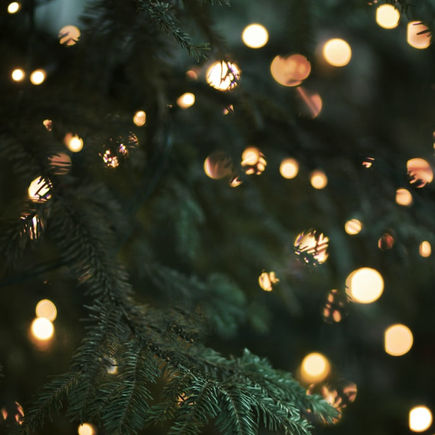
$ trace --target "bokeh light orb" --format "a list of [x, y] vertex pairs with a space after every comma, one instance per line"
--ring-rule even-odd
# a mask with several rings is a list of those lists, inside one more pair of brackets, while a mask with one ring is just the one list
[[430, 256], [431, 254], [431, 243], [428, 241], [424, 241], [420, 243], [419, 248], [419, 255], [422, 257], [426, 258]]
[[328, 183], [328, 179], [326, 175], [323, 171], [319, 170], [316, 170], [311, 173], [310, 178], [310, 182], [313, 188], [317, 189], [318, 190], [324, 189], [327, 185]]
[[323, 46], [322, 53], [325, 60], [331, 65], [337, 67], [342, 67], [346, 65], [350, 62], [352, 55], [352, 51], [350, 45], [345, 40], [338, 38], [334, 38], [327, 41]]
[[258, 280], [260, 287], [265, 291], [271, 292], [273, 289], [273, 285], [279, 282], [279, 280], [276, 276], [275, 271], [270, 271], [272, 272], [262, 272], [259, 277]]
[[395, 324], [387, 328], [384, 333], [384, 348], [386, 353], [393, 356], [401, 356], [407, 353], [411, 348], [413, 344], [413, 335], [411, 330], [406, 326], [402, 324]]
[[362, 230], [363, 226], [361, 221], [355, 218], [351, 219], [346, 222], [344, 228], [345, 228], [345, 232], [350, 235], [355, 235], [357, 234]]
[[280, 165], [280, 173], [283, 178], [288, 179], [292, 179], [296, 177], [299, 171], [299, 166], [298, 161], [292, 158], [285, 158], [287, 159], [283, 159]]
[[70, 151], [75, 153], [79, 152], [83, 149], [84, 143], [82, 138], [77, 135], [73, 135], [72, 133], [67, 133], [64, 138], [64, 142], [67, 147]]
[[205, 174], [210, 178], [216, 180], [221, 179], [232, 174], [233, 170], [233, 166], [231, 158], [229, 155], [222, 151], [215, 151], [206, 158], [203, 166]]
[[407, 40], [408, 44], [414, 48], [419, 49], [424, 49], [428, 48], [431, 44], [432, 35], [429, 29], [426, 25], [419, 21], [412, 21], [408, 23], [407, 30]]
[[306, 57], [300, 54], [294, 54], [286, 57], [276, 56], [272, 61], [270, 67], [270, 71], [273, 78], [279, 85], [290, 87], [297, 86], [302, 83], [302, 81], [308, 77], [311, 71], [311, 64]]
[[57, 315], [57, 310], [56, 306], [51, 300], [47, 299], [43, 299], [38, 302], [35, 308], [35, 312], [36, 316], [41, 318], [45, 318], [51, 321], [52, 322], [56, 319]]
[[31, 333], [33, 337], [37, 340], [41, 341], [45, 341], [49, 340], [53, 337], [54, 331], [54, 327], [51, 321], [43, 317], [39, 317], [34, 319], [31, 325]]
[[330, 371], [330, 364], [328, 359], [322, 354], [317, 352], [313, 352], [305, 356], [301, 364], [301, 370], [300, 370], [302, 381], [309, 383], [318, 383], [323, 381], [328, 375]]
[[16, 1], [9, 3], [7, 8], [7, 12], [10, 14], [14, 14], [18, 12], [21, 8], [21, 4], [18, 2], [14, 2]]
[[193, 93], [189, 92], [182, 94], [177, 100], [177, 104], [180, 108], [185, 109], [186, 109], [194, 105], [195, 101], [195, 96]]
[[432, 413], [428, 407], [421, 405], [412, 408], [409, 412], [409, 427], [411, 431], [416, 432], [423, 432], [427, 430], [431, 425], [433, 420]]
[[412, 194], [407, 189], [403, 188], [396, 189], [396, 193], [395, 200], [398, 205], [405, 206], [409, 206], [411, 205], [413, 201]]
[[309, 230], [306, 232], [302, 232], [298, 234], [294, 242], [294, 253], [306, 263], [315, 265], [324, 263], [329, 257], [328, 249], [329, 243], [329, 238], [322, 233], [315, 230]]
[[30, 76], [30, 80], [33, 85], [40, 85], [45, 81], [46, 77], [46, 72], [42, 69], [37, 69], [32, 72]]
[[384, 281], [382, 275], [375, 269], [367, 267], [362, 267], [349, 274], [346, 280], [346, 292], [353, 302], [364, 304], [366, 304], [374, 302], [380, 298], [384, 289]]
[[215, 89], [222, 91], [228, 91], [236, 87], [240, 79], [241, 73], [239, 67], [234, 63], [229, 62], [225, 61], [216, 61], [209, 67], [206, 73], [206, 80], [209, 85]]
[[59, 39], [59, 43], [66, 46], [72, 46], [76, 44], [80, 38], [81, 34], [80, 29], [77, 27], [73, 25], [68, 25], [61, 28], [58, 34]]
[[242, 40], [245, 45], [250, 48], [257, 49], [262, 47], [266, 45], [269, 39], [269, 35], [267, 30], [262, 24], [254, 23], [249, 25], [243, 30], [242, 35]]
[[393, 235], [387, 232], [386, 231], [378, 240], [378, 248], [385, 251], [386, 250], [392, 249], [395, 243], [395, 240]]
[[433, 182], [433, 171], [428, 161], [424, 159], [420, 158], [414, 158], [407, 161], [406, 166], [408, 175], [410, 179], [410, 184], [414, 184], [418, 188], [422, 188], [427, 184]]
[[36, 177], [30, 184], [28, 188], [28, 195], [29, 199], [33, 202], [38, 202], [36, 203], [44, 202], [51, 198], [51, 183], [47, 180], [42, 177]]
[[11, 73], [11, 77], [13, 81], [18, 82], [22, 81], [25, 77], [25, 71], [20, 68], [15, 68]]
[[146, 121], [146, 112], [142, 110], [138, 110], [140, 111], [136, 111], [133, 117], [133, 122], [136, 126], [141, 127], [145, 125]]
[[84, 423], [78, 426], [78, 435], [94, 435], [96, 434], [96, 430], [95, 428], [92, 424], [86, 423]]
[[392, 29], [398, 26], [400, 18], [400, 13], [398, 9], [393, 6], [389, 4], [383, 4], [378, 6], [376, 10], [376, 21], [379, 26], [385, 29]]

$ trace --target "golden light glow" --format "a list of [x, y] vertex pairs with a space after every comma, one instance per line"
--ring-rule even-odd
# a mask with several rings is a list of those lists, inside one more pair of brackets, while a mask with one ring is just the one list
[[270, 271], [272, 272], [262, 272], [259, 277], [258, 280], [260, 286], [264, 291], [268, 291], [268, 292], [272, 291], [273, 287], [273, 285], [279, 282], [279, 280], [276, 276], [274, 271]]
[[118, 374], [118, 364], [116, 360], [114, 358], [110, 357], [109, 357], [107, 361], [107, 367], [106, 372], [111, 375], [115, 375]]
[[135, 125], [140, 127], [145, 125], [146, 123], [146, 112], [142, 110], [136, 111], [133, 117], [133, 121]]
[[240, 186], [242, 184], [242, 180], [236, 175], [231, 178], [229, 182], [230, 187], [234, 188]]
[[315, 93], [308, 93], [302, 86], [298, 86], [296, 90], [299, 96], [305, 105], [306, 110], [311, 118], [316, 118], [320, 113], [323, 107], [323, 103], [322, 99], [319, 94]]
[[406, 206], [410, 206], [412, 204], [413, 200], [412, 195], [407, 189], [404, 188], [400, 188], [396, 190], [396, 193], [395, 200], [398, 205]]
[[329, 238], [322, 233], [319, 233], [315, 230], [308, 230], [310, 231], [299, 233], [294, 242], [294, 253], [302, 258], [305, 263], [322, 264], [327, 260], [329, 255], [327, 251], [329, 243]]
[[239, 67], [234, 63], [223, 61], [216, 61], [209, 67], [206, 73], [206, 80], [209, 85], [214, 88], [221, 91], [227, 91], [232, 89], [237, 86], [240, 79], [241, 73]]
[[338, 67], [342, 67], [346, 65], [350, 62], [352, 55], [352, 51], [350, 45], [344, 40], [339, 38], [335, 38], [329, 40], [324, 44], [322, 52], [325, 59], [330, 65]]
[[7, 10], [9, 14], [13, 14], [17, 13], [20, 9], [21, 8], [21, 4], [18, 2], [12, 2], [8, 4]]
[[304, 79], [308, 77], [311, 71], [311, 65], [307, 58], [300, 54], [294, 54], [287, 57], [277, 56], [271, 61], [270, 70], [271, 74], [275, 81], [281, 85], [291, 87], [300, 85]]
[[80, 38], [81, 34], [79, 28], [73, 25], [68, 25], [61, 28], [58, 35], [60, 44], [68, 46], [71, 46], [76, 44]]
[[315, 352], [307, 355], [304, 358], [301, 365], [301, 377], [304, 382], [311, 383], [318, 383], [324, 380], [328, 375], [330, 371], [330, 364], [328, 360], [324, 355], [320, 353]]
[[8, 420], [8, 418], [12, 421], [19, 425], [22, 425], [24, 421], [24, 410], [22, 406], [19, 402], [15, 401], [13, 406], [12, 404], [10, 408], [4, 407], [3, 406], [0, 410], [0, 414], [4, 421]]
[[424, 49], [428, 48], [431, 44], [431, 40], [432, 36], [430, 31], [429, 31], [428, 27], [419, 21], [412, 21], [408, 23], [407, 30], [407, 40], [408, 44], [417, 49]]
[[419, 248], [419, 255], [425, 258], [429, 257], [431, 254], [431, 245], [429, 241], [424, 241], [420, 243]]
[[422, 432], [428, 429], [431, 425], [433, 420], [432, 413], [426, 406], [421, 405], [415, 407], [410, 410], [409, 415], [409, 427], [411, 431], [418, 432]]
[[96, 433], [94, 426], [88, 423], [84, 423], [79, 426], [78, 427], [78, 435], [95, 435]]
[[386, 250], [390, 249], [394, 246], [395, 240], [393, 236], [389, 233], [384, 233], [378, 240], [378, 248], [382, 250]]
[[400, 13], [398, 9], [393, 6], [389, 4], [383, 4], [378, 6], [376, 10], [376, 21], [379, 26], [386, 29], [392, 29], [398, 26], [400, 18]]
[[72, 152], [77, 153], [75, 152], [80, 152], [83, 148], [84, 144], [83, 139], [77, 135], [72, 135], [72, 133], [67, 133], [64, 138], [64, 142], [68, 149]]
[[13, 81], [19, 82], [22, 81], [25, 77], [25, 71], [20, 68], [15, 68], [11, 73], [11, 77]]
[[348, 220], [345, 224], [345, 232], [350, 235], [355, 235], [359, 233], [362, 229], [363, 226], [361, 221], [355, 218], [354, 219]]
[[415, 187], [420, 188], [433, 181], [433, 171], [429, 163], [425, 160], [421, 158], [415, 158], [408, 160], [406, 164], [408, 176], [410, 177], [410, 183], [415, 185]]
[[384, 348], [386, 353], [393, 356], [401, 356], [407, 353], [411, 348], [413, 344], [413, 335], [411, 331], [407, 326], [400, 324], [396, 324], [389, 327], [385, 330], [384, 337]]
[[56, 319], [57, 315], [57, 309], [54, 303], [48, 299], [43, 299], [38, 302], [35, 309], [36, 316], [41, 318], [45, 318], [52, 322]]
[[23, 230], [25, 234], [29, 237], [30, 240], [37, 240], [41, 233], [44, 228], [43, 221], [35, 214], [24, 212], [20, 217], [20, 219], [27, 222]]
[[375, 269], [367, 267], [363, 267], [356, 270], [349, 274], [346, 280], [346, 292], [353, 302], [364, 304], [371, 303], [379, 299], [383, 292], [384, 288], [384, 281], [382, 275]]
[[323, 171], [319, 170], [316, 170], [311, 173], [310, 178], [310, 182], [313, 188], [320, 190], [326, 187], [328, 182], [328, 179], [326, 175]]
[[204, 171], [208, 177], [217, 180], [231, 175], [233, 167], [231, 158], [223, 151], [216, 151], [209, 155], [204, 161]]
[[322, 311], [323, 321], [330, 323], [338, 323], [342, 320], [343, 316], [344, 308], [345, 304], [345, 300], [340, 294], [337, 289], [333, 289], [328, 293], [326, 302]]
[[46, 77], [46, 72], [42, 69], [38, 69], [34, 71], [33, 71], [30, 76], [30, 80], [33, 85], [39, 85], [43, 83], [45, 81]]
[[188, 69], [190, 70], [186, 71], [186, 75], [189, 79], [193, 80], [197, 80], [198, 78], [198, 74], [196, 70], [194, 69]]
[[31, 201], [36, 202], [44, 202], [51, 198], [51, 183], [47, 180], [41, 177], [36, 177], [30, 184], [28, 188], [28, 196]]
[[368, 156], [362, 163], [362, 166], [368, 169], [372, 167], [375, 159], [372, 157]]
[[186, 109], [194, 105], [195, 101], [195, 96], [193, 93], [187, 92], [189, 93], [185, 93], [178, 98], [177, 101], [178, 106], [182, 108], [182, 109]]
[[119, 160], [117, 156], [112, 154], [111, 150], [109, 149], [107, 149], [102, 156], [103, 161], [106, 166], [110, 168], [115, 168], [119, 166]]
[[42, 123], [46, 129], [46, 130], [51, 132], [53, 127], [53, 123], [52, 120], [48, 119], [44, 119]]
[[65, 175], [70, 171], [71, 167], [71, 159], [69, 155], [65, 153], [61, 152], [50, 156], [49, 159], [49, 165], [51, 169], [55, 175]]
[[39, 317], [34, 319], [31, 325], [31, 333], [33, 337], [37, 340], [42, 341], [46, 341], [52, 338], [54, 333], [54, 327], [51, 321], [43, 317]]
[[267, 30], [262, 24], [254, 23], [249, 25], [243, 30], [242, 35], [242, 39], [245, 45], [250, 48], [257, 49], [262, 47], [266, 45], [269, 39], [269, 35]]
[[298, 173], [299, 169], [299, 165], [297, 161], [295, 159], [291, 158], [287, 158], [283, 160], [282, 161], [280, 165], [280, 173], [282, 177], [288, 179], [292, 179], [296, 177]]
[[233, 104], [231, 104], [224, 107], [223, 112], [224, 115], [226, 115], [230, 114], [234, 112], [234, 108]]
[[264, 171], [267, 165], [267, 162], [264, 155], [258, 148], [254, 147], [248, 147], [243, 151], [242, 156], [241, 167], [245, 168], [245, 172], [248, 176], [254, 174], [259, 175]]

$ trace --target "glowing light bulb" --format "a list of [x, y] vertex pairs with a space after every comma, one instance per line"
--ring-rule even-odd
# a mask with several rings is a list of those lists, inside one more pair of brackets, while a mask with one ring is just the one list
[[71, 46], [76, 44], [80, 38], [81, 34], [80, 29], [77, 27], [73, 25], [68, 25], [61, 28], [58, 35], [59, 39], [59, 43], [66, 46]]
[[430, 409], [425, 406], [421, 405], [415, 407], [410, 410], [409, 415], [409, 427], [411, 431], [418, 432], [422, 432], [426, 430], [431, 426], [433, 418]]
[[75, 152], [80, 152], [83, 148], [84, 144], [83, 139], [77, 135], [72, 135], [72, 133], [67, 133], [64, 138], [64, 142], [68, 149], [72, 152], [77, 153]]
[[346, 280], [346, 292], [353, 302], [365, 304], [371, 303], [379, 299], [383, 292], [384, 288], [384, 281], [381, 274], [375, 269], [367, 267], [363, 267], [354, 271], [350, 274], [348, 276]]
[[12, 2], [8, 4], [7, 11], [9, 14], [13, 14], [17, 13], [20, 9], [21, 8], [21, 4], [18, 2]]
[[22, 81], [25, 77], [25, 72], [20, 68], [16, 68], [11, 72], [11, 76], [12, 80], [18, 82]]
[[208, 177], [217, 180], [231, 175], [233, 166], [231, 158], [223, 151], [216, 151], [209, 155], [204, 161], [204, 166], [203, 164], [204, 171]]
[[315, 265], [324, 263], [329, 257], [328, 249], [329, 243], [329, 238], [322, 233], [315, 230], [310, 230], [306, 232], [299, 233], [295, 239], [293, 248], [295, 255], [299, 256], [305, 263]]
[[359, 233], [362, 229], [363, 225], [362, 226], [362, 222], [357, 219], [350, 219], [352, 220], [348, 220], [345, 224], [345, 232], [350, 235], [355, 235]]
[[195, 101], [195, 96], [193, 93], [187, 92], [189, 93], [185, 93], [178, 98], [177, 101], [178, 106], [184, 109], [186, 109], [194, 105]]
[[234, 63], [223, 61], [217, 61], [212, 64], [208, 69], [206, 75], [206, 80], [209, 85], [214, 88], [221, 91], [227, 91], [232, 89], [237, 86], [241, 75], [239, 67]]
[[419, 255], [422, 257], [426, 258], [430, 256], [431, 254], [431, 245], [429, 241], [424, 241], [420, 243], [419, 248]]
[[313, 188], [320, 190], [326, 187], [328, 182], [328, 178], [324, 172], [320, 170], [317, 170], [312, 172], [310, 178], [310, 182]]
[[299, 169], [299, 165], [297, 161], [295, 159], [291, 158], [287, 158], [283, 160], [282, 161], [280, 165], [280, 173], [282, 177], [288, 179], [292, 179], [296, 177], [298, 173]]
[[242, 39], [245, 45], [250, 48], [257, 49], [262, 47], [266, 45], [269, 39], [269, 35], [267, 30], [262, 24], [254, 23], [247, 26], [243, 31], [242, 35]]
[[38, 302], [35, 309], [36, 316], [40, 318], [45, 318], [52, 322], [56, 319], [57, 315], [57, 309], [54, 303], [48, 299], [43, 299]]
[[322, 109], [323, 105], [323, 101], [319, 94], [315, 93], [314, 94], [306, 91], [302, 86], [296, 88], [298, 95], [304, 104], [305, 112], [313, 119], [317, 117], [320, 113]]
[[395, 240], [392, 234], [388, 233], [384, 233], [378, 240], [378, 248], [382, 250], [388, 250], [392, 248], [394, 246]]
[[133, 122], [135, 125], [140, 127], [145, 125], [146, 121], [146, 112], [142, 110], [136, 111], [133, 117]]
[[50, 181], [45, 179], [41, 177], [36, 177], [30, 184], [28, 188], [28, 196], [31, 201], [36, 202], [44, 202], [51, 198], [51, 185]]
[[417, 49], [424, 49], [428, 48], [431, 44], [431, 37], [432, 37], [431, 33], [426, 25], [419, 21], [412, 21], [408, 23], [407, 30], [407, 41], [409, 45]]
[[413, 344], [413, 335], [411, 331], [407, 326], [400, 324], [395, 324], [386, 329], [384, 335], [384, 348], [386, 353], [393, 356], [401, 356], [407, 353], [411, 348]]
[[412, 195], [407, 189], [404, 188], [400, 188], [396, 190], [396, 193], [395, 200], [398, 205], [406, 206], [410, 206], [412, 204], [413, 200]]
[[31, 332], [33, 337], [37, 340], [42, 341], [46, 341], [52, 338], [54, 333], [54, 327], [51, 321], [46, 318], [42, 317], [37, 317], [39, 318], [34, 319], [31, 325]]
[[429, 163], [425, 160], [421, 158], [414, 158], [407, 161], [406, 166], [408, 175], [410, 179], [410, 184], [414, 184], [418, 188], [422, 188], [427, 184], [433, 182], [433, 171]]
[[309, 383], [318, 383], [324, 380], [328, 375], [330, 371], [330, 364], [328, 360], [324, 355], [320, 353], [315, 352], [307, 355], [304, 358], [301, 365], [301, 376], [303, 381]]
[[30, 76], [30, 80], [33, 85], [39, 85], [43, 83], [45, 81], [46, 77], [46, 72], [42, 69], [38, 69], [34, 71], [33, 71]]
[[277, 56], [271, 61], [270, 70], [272, 76], [276, 82], [283, 86], [291, 87], [300, 85], [304, 79], [308, 77], [311, 71], [311, 64], [306, 57], [300, 54], [295, 54], [285, 57]]
[[324, 44], [322, 52], [325, 59], [330, 65], [338, 67], [342, 67], [346, 65], [350, 62], [352, 55], [352, 51], [350, 45], [344, 40], [339, 38], [335, 38], [329, 40]]
[[94, 426], [88, 423], [84, 423], [79, 426], [78, 427], [78, 435], [95, 435], [96, 433]]
[[262, 272], [259, 277], [258, 280], [260, 286], [264, 291], [268, 291], [268, 292], [272, 291], [273, 287], [273, 285], [279, 282], [279, 279], [276, 277], [275, 272], [271, 271], [272, 272]]
[[392, 29], [398, 26], [400, 18], [400, 13], [398, 9], [393, 6], [389, 4], [384, 4], [377, 7], [376, 12], [376, 21], [379, 26], [386, 29]]

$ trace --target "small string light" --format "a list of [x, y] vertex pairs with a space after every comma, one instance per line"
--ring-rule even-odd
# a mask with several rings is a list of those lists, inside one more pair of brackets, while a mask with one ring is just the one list
[[214, 88], [220, 91], [227, 91], [231, 90], [237, 86], [240, 79], [241, 73], [239, 67], [234, 63], [229, 62], [225, 61], [215, 61], [208, 69], [206, 75], [206, 80], [209, 85]]
[[261, 48], [267, 44], [269, 36], [267, 29], [262, 25], [257, 23], [254, 23], [249, 25], [243, 30], [242, 35], [242, 40], [247, 47], [255, 49]]
[[424, 241], [420, 243], [419, 248], [419, 255], [424, 258], [426, 258], [430, 256], [431, 254], [431, 245], [429, 241]]
[[299, 171], [299, 165], [297, 161], [295, 159], [291, 158], [287, 158], [283, 160], [282, 161], [280, 165], [280, 173], [283, 178], [288, 179], [292, 179], [296, 177]]
[[345, 224], [345, 232], [350, 235], [356, 235], [361, 231], [363, 226], [361, 221], [357, 219], [353, 218], [355, 219], [348, 220]]
[[408, 44], [414, 48], [419, 49], [424, 49], [428, 48], [431, 44], [431, 39], [432, 35], [428, 27], [419, 21], [412, 21], [408, 23], [407, 30], [407, 40]]
[[274, 271], [270, 271], [272, 272], [262, 272], [259, 277], [258, 280], [260, 287], [265, 291], [271, 292], [273, 288], [273, 285], [279, 282], [279, 280], [276, 276]]
[[32, 335], [36, 340], [41, 341], [48, 341], [53, 337], [54, 333], [54, 327], [51, 321], [46, 318], [42, 317], [38, 317], [33, 320], [31, 327], [31, 331]]
[[329, 238], [322, 233], [315, 230], [308, 230], [307, 232], [303, 232], [298, 234], [294, 242], [294, 248], [293, 246], [294, 253], [306, 263], [315, 265], [324, 263], [328, 259], [329, 255], [327, 251], [329, 244]]
[[412, 348], [413, 342], [413, 335], [411, 330], [407, 326], [400, 324], [392, 325], [385, 330], [384, 337], [384, 348], [386, 353], [393, 356], [401, 356], [407, 353]]
[[78, 426], [78, 435], [95, 435], [96, 433], [95, 427], [91, 424], [88, 423], [84, 423]]
[[82, 138], [77, 135], [72, 135], [72, 133], [67, 133], [64, 138], [64, 142], [67, 147], [70, 151], [75, 153], [79, 152], [83, 149], [84, 143]]
[[398, 205], [405, 206], [409, 206], [411, 205], [413, 201], [412, 194], [407, 189], [403, 188], [396, 189], [396, 193], [395, 200]]
[[318, 190], [324, 189], [327, 185], [328, 183], [328, 179], [326, 175], [323, 171], [319, 170], [316, 170], [311, 173], [310, 180], [312, 187]]
[[215, 151], [206, 158], [203, 165], [204, 171], [206, 175], [210, 178], [217, 180], [231, 175], [233, 171], [233, 164], [230, 156], [228, 156], [225, 152], [221, 151]]
[[52, 186], [50, 181], [45, 179], [42, 177], [36, 177], [30, 184], [28, 188], [28, 196], [31, 201], [40, 203], [41, 202], [45, 202], [51, 198], [51, 188]]
[[272, 61], [270, 67], [270, 71], [273, 78], [276, 82], [283, 86], [292, 87], [300, 85], [309, 75], [311, 71], [311, 64], [306, 57], [300, 54], [294, 54], [286, 57], [276, 56]]
[[22, 81], [25, 77], [25, 71], [20, 68], [15, 68], [11, 73], [11, 77], [13, 81], [18, 82]]
[[384, 281], [382, 275], [375, 269], [367, 267], [363, 267], [356, 270], [349, 274], [346, 280], [346, 292], [352, 301], [357, 303], [366, 304], [374, 302], [381, 297], [384, 289]]
[[330, 371], [330, 364], [328, 359], [321, 353], [314, 352], [305, 356], [301, 364], [301, 370], [300, 370], [302, 381], [309, 383], [318, 383], [323, 381], [328, 375]]
[[400, 13], [398, 9], [393, 6], [389, 4], [383, 4], [378, 6], [376, 10], [376, 21], [379, 26], [385, 29], [392, 29], [397, 27], [400, 19]]
[[73, 25], [68, 25], [61, 28], [58, 35], [59, 39], [59, 43], [62, 45], [68, 46], [72, 46], [76, 44], [80, 38], [81, 34], [80, 29], [77, 27]]
[[409, 427], [411, 431], [418, 432], [423, 432], [427, 430], [431, 426], [433, 418], [432, 413], [429, 408], [423, 405], [421, 405], [412, 408], [409, 413]]
[[183, 109], [186, 109], [194, 105], [195, 101], [195, 96], [193, 93], [189, 92], [187, 92], [180, 96], [177, 100], [177, 105]]
[[37, 317], [41, 318], [45, 318], [52, 322], [56, 319], [57, 315], [57, 310], [56, 306], [51, 300], [47, 299], [43, 299], [38, 302], [35, 308], [35, 313]]
[[21, 8], [21, 4], [18, 2], [10, 2], [7, 8], [7, 12], [10, 14], [14, 14], [18, 12]]
[[352, 51], [350, 45], [345, 40], [338, 38], [334, 38], [327, 41], [324, 45], [322, 51], [324, 57], [327, 62], [331, 65], [337, 67], [342, 67], [346, 65], [350, 62], [352, 55]]
[[45, 81], [46, 77], [46, 72], [42, 69], [37, 69], [32, 72], [30, 76], [30, 80], [33, 85], [40, 85]]
[[133, 117], [133, 122], [136, 126], [141, 127], [145, 125], [146, 121], [146, 112], [142, 110], [136, 111]]

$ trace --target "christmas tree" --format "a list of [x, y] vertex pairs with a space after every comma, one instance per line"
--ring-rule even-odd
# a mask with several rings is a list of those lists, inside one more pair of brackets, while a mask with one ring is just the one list
[[4, 433], [55, 434], [254, 434], [283, 433], [392, 434], [430, 431], [434, 401], [433, 261], [430, 246], [435, 240], [433, 165], [435, 138], [433, 121], [434, 59], [430, 28], [434, 25], [435, 2], [339, 0], [277, 0], [273, 2], [210, 0], [93, 0], [77, 2], [26, 0], [0, 3], [2, 124], [0, 138], [2, 211], [0, 241], [2, 255], [0, 367], [0, 428]]

